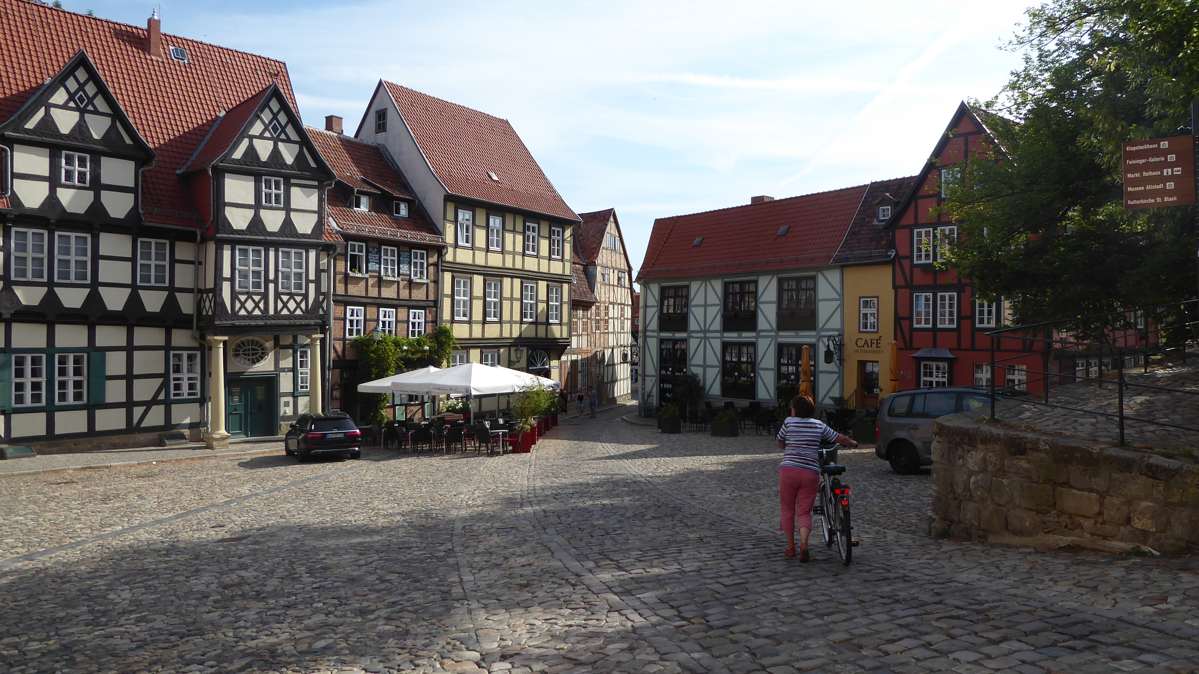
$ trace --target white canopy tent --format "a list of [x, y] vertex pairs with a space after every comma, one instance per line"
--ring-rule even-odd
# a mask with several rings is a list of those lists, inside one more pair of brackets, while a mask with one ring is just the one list
[[404, 392], [392, 388], [393, 383], [400, 383], [419, 380], [439, 371], [441, 369], [433, 366], [426, 367], [359, 384], [357, 390], [361, 393], [390, 394], [394, 392]]
[[391, 382], [391, 392], [415, 394], [448, 394], [472, 397], [477, 396], [510, 394], [533, 388], [544, 388], [557, 389], [561, 387], [556, 381], [528, 373], [499, 366], [484, 365], [477, 363], [467, 363], [418, 376]]

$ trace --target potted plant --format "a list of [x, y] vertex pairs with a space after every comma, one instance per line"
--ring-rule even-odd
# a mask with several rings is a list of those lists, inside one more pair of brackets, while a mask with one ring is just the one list
[[711, 422], [711, 435], [717, 437], [735, 437], [739, 435], [739, 421], [736, 411], [729, 409], [722, 409]]
[[535, 430], [534, 424], [530, 421], [526, 420], [522, 420], [516, 424], [516, 432], [511, 436], [512, 450], [515, 453], [529, 453], [536, 441]]
[[541, 414], [545, 408], [545, 401], [547, 397], [553, 399], [553, 394], [547, 389], [536, 387], [522, 391], [516, 395], [511, 406], [512, 413], [517, 422], [518, 433], [523, 439], [527, 434], [530, 446], [535, 443], [538, 436], [538, 424], [537, 415]]
[[658, 421], [659, 428], [661, 432], [671, 434], [677, 434], [681, 432], [681, 420], [678, 407], [673, 404], [666, 404], [659, 410]]

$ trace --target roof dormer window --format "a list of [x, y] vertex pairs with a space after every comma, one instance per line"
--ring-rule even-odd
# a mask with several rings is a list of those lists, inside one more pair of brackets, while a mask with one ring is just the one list
[[170, 49], [170, 57], [175, 60], [185, 64], [189, 62], [188, 52], [184, 47], [176, 46], [172, 46]]
[[892, 206], [887, 205], [878, 206], [876, 218], [877, 222], [884, 223], [888, 221], [892, 214]]
[[393, 200], [393, 216], [398, 217], [405, 218], [409, 217], [409, 209], [408, 202], [404, 200]]
[[368, 211], [370, 208], [370, 198], [368, 195], [358, 194], [353, 195], [353, 209], [360, 211]]

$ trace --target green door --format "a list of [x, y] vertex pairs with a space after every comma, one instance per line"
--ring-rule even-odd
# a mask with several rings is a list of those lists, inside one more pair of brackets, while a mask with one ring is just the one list
[[231, 434], [249, 437], [270, 436], [277, 434], [275, 411], [274, 381], [269, 379], [241, 379], [228, 382], [227, 401], [227, 431]]

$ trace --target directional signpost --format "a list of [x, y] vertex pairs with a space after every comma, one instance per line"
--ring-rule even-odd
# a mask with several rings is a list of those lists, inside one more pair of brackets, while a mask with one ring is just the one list
[[1124, 144], [1122, 168], [1124, 188], [1124, 204], [1127, 209], [1139, 209], [1191, 205], [1196, 203], [1195, 156], [1195, 145], [1193, 136], [1184, 135], [1164, 138], [1129, 141]]

